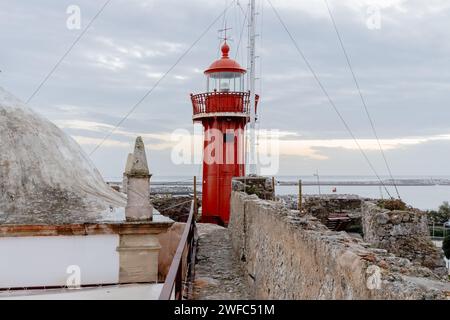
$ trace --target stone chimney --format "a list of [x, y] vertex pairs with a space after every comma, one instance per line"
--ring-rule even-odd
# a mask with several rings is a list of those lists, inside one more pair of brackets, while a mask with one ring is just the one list
[[122, 191], [123, 193], [127, 193], [128, 178], [127, 175], [131, 172], [131, 168], [133, 163], [133, 154], [131, 153], [129, 153], [127, 159], [124, 173], [123, 174]]
[[142, 138], [138, 137], [136, 140], [134, 152], [132, 156], [131, 167], [128, 173], [126, 167], [127, 187], [126, 187], [128, 198], [125, 210], [126, 220], [129, 221], [133, 221], [152, 220], [153, 208], [150, 203], [149, 194], [150, 196], [150, 179], [151, 175], [149, 172], [145, 150], [144, 144]]

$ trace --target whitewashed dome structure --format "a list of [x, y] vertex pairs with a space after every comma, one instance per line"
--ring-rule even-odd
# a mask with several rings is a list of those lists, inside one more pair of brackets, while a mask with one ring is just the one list
[[115, 191], [106, 184], [98, 171], [77, 143], [54, 124], [31, 110], [22, 102], [0, 87], [0, 224], [62, 224], [95, 222], [109, 220], [120, 220], [127, 199], [121, 194]]

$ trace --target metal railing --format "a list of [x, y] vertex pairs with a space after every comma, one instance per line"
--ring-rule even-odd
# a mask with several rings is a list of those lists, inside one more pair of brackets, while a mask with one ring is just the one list
[[182, 300], [187, 298], [192, 290], [191, 286], [193, 282], [195, 264], [197, 245], [196, 213], [196, 202], [194, 199], [191, 204], [190, 213], [184, 230], [179, 243], [171, 265], [158, 300]]
[[448, 228], [442, 225], [428, 224], [430, 235], [433, 240], [442, 240], [448, 235], [450, 235], [450, 228]]
[[191, 95], [191, 97], [193, 108], [193, 115], [208, 113], [241, 113], [249, 115], [250, 113], [249, 104], [250, 106], [250, 92], [220, 92], [216, 91], [214, 92], [203, 93], [195, 95]]

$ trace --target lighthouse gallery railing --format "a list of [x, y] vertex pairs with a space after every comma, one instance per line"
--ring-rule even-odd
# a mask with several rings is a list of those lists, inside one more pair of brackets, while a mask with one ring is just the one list
[[191, 98], [193, 106], [193, 115], [203, 114], [208, 113], [237, 113], [250, 114], [249, 104], [250, 106], [250, 92], [222, 92], [214, 91], [216, 92], [211, 92], [194, 95], [191, 95]]

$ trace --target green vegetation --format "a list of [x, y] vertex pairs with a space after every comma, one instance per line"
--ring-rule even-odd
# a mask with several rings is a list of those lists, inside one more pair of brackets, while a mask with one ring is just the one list
[[439, 208], [438, 211], [432, 210], [427, 212], [429, 218], [429, 222], [441, 225], [446, 222], [450, 220], [450, 206], [449, 202], [445, 201]]
[[444, 253], [447, 259], [450, 259], [450, 235], [447, 235], [444, 239], [443, 243], [443, 247]]

